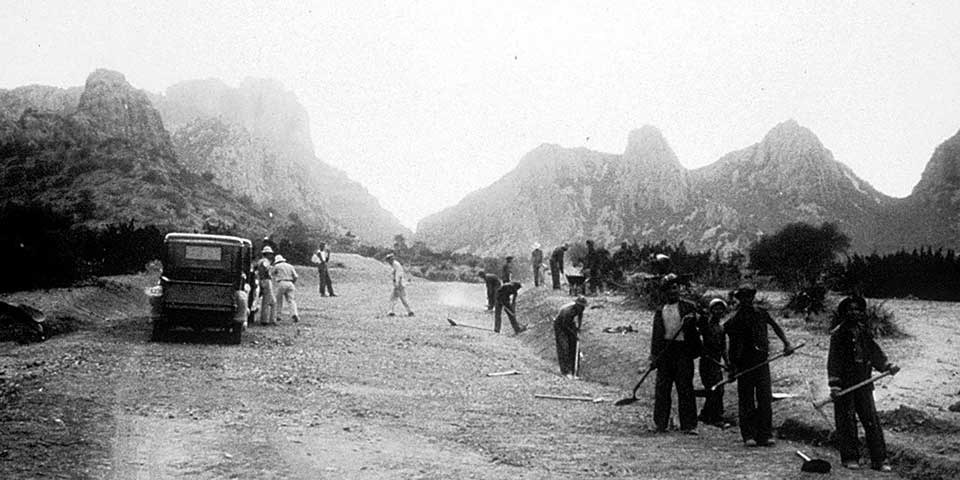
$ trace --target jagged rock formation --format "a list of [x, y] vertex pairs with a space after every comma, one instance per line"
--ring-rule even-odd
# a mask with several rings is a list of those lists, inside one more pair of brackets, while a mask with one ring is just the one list
[[[524, 156], [517, 168], [490, 186], [466, 197], [460, 204], [424, 219], [418, 226], [417, 238], [436, 248], [498, 255], [523, 253], [534, 240], [550, 248], [564, 241], [579, 241], [591, 238], [609, 246], [623, 240], [684, 242], [694, 249], [745, 250], [760, 234], [771, 233], [791, 221], [834, 222], [852, 238], [853, 248], [860, 251], [885, 250], [919, 242], [935, 245], [960, 238], [957, 234], [960, 174], [960, 139], [942, 146], [911, 199], [897, 200], [883, 195], [836, 160], [811, 131], [791, 120], [776, 126], [759, 143], [726, 155], [709, 166], [689, 171], [684, 169], [658, 130], [648, 126], [631, 133], [624, 154], [616, 155], [544, 145]], [[920, 210], [935, 213], [919, 215]]]
[[49, 87], [32, 87], [0, 92], [2, 116], [0, 120], [0, 201], [38, 202], [72, 214], [78, 223], [101, 225], [132, 220], [140, 224], [153, 224], [168, 228], [195, 230], [207, 223], [233, 224], [253, 229], [267, 226], [266, 214], [244, 204], [230, 192], [187, 171], [176, 160], [173, 146], [157, 112], [145, 94], [129, 85], [120, 73], [98, 69], [89, 76], [79, 97], [73, 89], [60, 90]]
[[294, 212], [305, 222], [340, 235], [350, 231], [363, 243], [390, 245], [395, 234], [412, 235], [407, 229], [358, 183], [351, 180], [343, 173], [316, 158], [309, 130], [308, 114], [293, 94], [273, 80], [247, 79], [238, 88], [232, 88], [218, 80], [195, 80], [174, 85], [153, 99], [172, 135], [178, 157], [187, 168], [283, 216]]

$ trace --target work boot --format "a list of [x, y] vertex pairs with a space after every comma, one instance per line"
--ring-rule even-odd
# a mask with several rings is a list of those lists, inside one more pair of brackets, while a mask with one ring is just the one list
[[687, 435], [695, 436], [699, 435], [698, 431], [694, 428], [683, 430], [680, 432]]
[[409, 317], [413, 317], [415, 316], [414, 312], [410, 311], [411, 312], [408, 312], [407, 316]]
[[299, 322], [299, 318], [298, 315], [294, 315], [293, 314], [292, 319], [294, 323], [298, 323]]
[[891, 466], [885, 462], [877, 464], [874, 464], [870, 467], [874, 470], [884, 473], [889, 473], [893, 470]]
[[390, 312], [386, 315], [389, 317], [393, 317], [397, 315], [393, 312]]
[[842, 463], [845, 468], [852, 470], [859, 470], [860, 468], [859, 462], [855, 460], [849, 460]]

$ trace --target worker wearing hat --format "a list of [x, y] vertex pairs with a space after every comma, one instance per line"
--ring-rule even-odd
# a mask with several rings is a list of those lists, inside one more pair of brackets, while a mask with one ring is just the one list
[[576, 354], [579, 332], [582, 326], [583, 314], [588, 302], [584, 296], [578, 296], [575, 301], [562, 307], [554, 321], [554, 328], [557, 350], [557, 356], [561, 374], [568, 378], [575, 378]]
[[672, 392], [675, 385], [677, 393], [677, 408], [680, 428], [683, 433], [696, 435], [697, 420], [696, 401], [693, 387], [694, 361], [701, 353], [701, 341], [695, 325], [696, 307], [692, 302], [680, 298], [680, 289], [676, 278], [672, 278], [663, 284], [663, 301], [654, 314], [650, 353], [650, 361], [657, 370], [653, 418], [656, 431], [666, 432], [670, 423]]
[[273, 248], [269, 245], [265, 245], [261, 251], [261, 259], [258, 260], [255, 266], [255, 270], [259, 285], [261, 303], [260, 312], [260, 323], [264, 325], [272, 325], [276, 323], [276, 300], [271, 275], [271, 271], [275, 253]]
[[560, 289], [561, 277], [564, 273], [564, 255], [569, 246], [565, 243], [552, 251], [549, 261], [549, 267], [551, 272], [552, 282], [552, 287], [555, 291]]
[[702, 339], [703, 349], [699, 362], [699, 373], [701, 382], [706, 392], [706, 399], [698, 417], [702, 423], [723, 427], [723, 385], [711, 390], [711, 387], [720, 383], [723, 379], [722, 367], [726, 365], [726, 345], [723, 328], [721, 321], [726, 316], [728, 309], [726, 302], [719, 298], [714, 298], [709, 302], [706, 314], [699, 315], [697, 319], [697, 329]]
[[886, 356], [874, 339], [867, 322], [865, 298], [857, 296], [844, 298], [839, 305], [831, 335], [827, 360], [828, 382], [834, 402], [834, 412], [838, 447], [843, 465], [849, 469], [859, 469], [860, 445], [858, 438], [857, 416], [862, 424], [871, 461], [871, 468], [883, 472], [891, 472], [888, 462], [884, 436], [876, 410], [872, 384], [865, 385], [843, 396], [836, 395], [843, 389], [850, 387], [870, 378], [871, 370], [896, 372], [900, 369], [889, 362]]
[[290, 309], [293, 322], [295, 323], [299, 321], [299, 317], [297, 305], [295, 298], [296, 287], [295, 285], [298, 280], [298, 275], [294, 266], [287, 262], [283, 256], [278, 254], [274, 259], [274, 263], [271, 273], [271, 277], [274, 283], [276, 296], [276, 312], [275, 317], [279, 317], [282, 314], [284, 305], [288, 304]]
[[[737, 372], [762, 364], [768, 359], [770, 347], [768, 335], [768, 326], [772, 328], [784, 347], [783, 352], [785, 356], [793, 353], [794, 349], [782, 329], [765, 310], [759, 309], [754, 305], [756, 290], [753, 286], [748, 284], [737, 289], [734, 294], [738, 302], [738, 307], [734, 316], [724, 324], [724, 330], [729, 340], [728, 355], [731, 376], [735, 376]], [[747, 446], [771, 446], [775, 443], [772, 437], [772, 389], [769, 365], [763, 365], [738, 378], [737, 386], [738, 396], [738, 420], [742, 439]]]
[[543, 252], [540, 243], [534, 243], [532, 246], [532, 250], [530, 259], [533, 272], [534, 282], [534, 287], [539, 287], [542, 283]]

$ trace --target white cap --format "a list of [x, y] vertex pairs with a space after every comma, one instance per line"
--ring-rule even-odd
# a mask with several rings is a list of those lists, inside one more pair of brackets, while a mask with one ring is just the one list
[[262, 254], [270, 254], [274, 253], [272, 248], [268, 245], [266, 246], [264, 246], [261, 251]]

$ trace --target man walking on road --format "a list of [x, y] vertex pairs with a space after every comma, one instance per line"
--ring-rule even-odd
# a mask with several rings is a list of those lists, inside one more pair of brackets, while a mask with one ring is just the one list
[[533, 272], [534, 282], [535, 287], [541, 286], [542, 280], [543, 252], [539, 243], [534, 243], [532, 252], [531, 253], [531, 264]]
[[487, 310], [489, 311], [493, 310], [496, 303], [496, 292], [502, 284], [500, 278], [494, 274], [488, 274], [481, 270], [477, 275], [485, 282], [487, 298]]
[[260, 323], [263, 325], [272, 325], [276, 323], [276, 301], [271, 274], [272, 266], [275, 254], [273, 248], [267, 245], [262, 248], [261, 252], [262, 258], [258, 260], [255, 266], [255, 271], [259, 285], [261, 303], [260, 310]]
[[404, 270], [401, 264], [395, 258], [394, 253], [388, 253], [385, 258], [392, 265], [392, 277], [393, 289], [391, 294], [390, 305], [388, 316], [395, 316], [395, 306], [398, 299], [407, 311], [407, 316], [412, 317], [415, 315], [407, 301], [405, 293], [405, 287], [406, 283]]
[[496, 295], [495, 316], [494, 331], [499, 334], [501, 327], [501, 313], [505, 308], [508, 319], [516, 335], [526, 330], [526, 327], [520, 326], [517, 321], [516, 314], [516, 300], [519, 289], [523, 286], [518, 282], [504, 283], [497, 291]]
[[[734, 316], [723, 326], [729, 340], [728, 355], [730, 363], [730, 375], [734, 376], [738, 372], [761, 364], [767, 360], [770, 347], [768, 335], [768, 325], [773, 330], [784, 346], [783, 352], [785, 356], [792, 354], [795, 349], [787, 339], [783, 330], [766, 311], [758, 309], [754, 306], [756, 289], [749, 285], [738, 288], [734, 294], [738, 302], [738, 309]], [[742, 439], [747, 446], [771, 446], [776, 443], [772, 438], [772, 388], [769, 364], [760, 367], [739, 377], [737, 385], [739, 425]]]
[[696, 435], [697, 420], [696, 401], [693, 387], [694, 361], [701, 353], [701, 342], [695, 326], [696, 306], [689, 301], [680, 299], [679, 286], [674, 279], [670, 279], [663, 285], [665, 302], [655, 311], [651, 339], [650, 362], [657, 371], [655, 387], [655, 400], [653, 418], [657, 432], [667, 432], [670, 418], [672, 390], [676, 385], [679, 423], [681, 431], [687, 434]]
[[273, 267], [271, 271], [271, 276], [275, 282], [276, 288], [276, 313], [275, 317], [279, 318], [283, 311], [284, 304], [289, 303], [293, 322], [299, 322], [298, 308], [295, 299], [296, 284], [298, 277], [295, 267], [288, 263], [283, 256], [278, 254], [275, 258]]
[[556, 341], [558, 362], [561, 374], [567, 378], [573, 379], [575, 374], [576, 356], [578, 337], [582, 324], [584, 311], [587, 305], [587, 299], [580, 295], [575, 301], [562, 307], [554, 321], [554, 329]]
[[549, 261], [549, 265], [552, 279], [552, 287], [555, 291], [560, 289], [560, 281], [561, 277], [564, 273], [564, 254], [569, 246], [565, 243], [552, 251]]
[[318, 288], [321, 296], [326, 296], [328, 293], [330, 297], [335, 297], [332, 286], [332, 282], [329, 274], [328, 265], [330, 258], [330, 251], [324, 242], [321, 242], [318, 249], [311, 258], [311, 262], [317, 265], [318, 273]]

